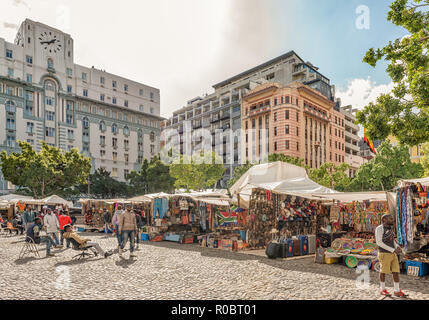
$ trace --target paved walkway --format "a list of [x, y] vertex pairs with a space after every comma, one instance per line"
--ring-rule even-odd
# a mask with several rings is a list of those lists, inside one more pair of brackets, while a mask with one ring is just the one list
[[[206, 248], [202, 248], [197, 245], [183, 245], [167, 242], [142, 244], [136, 254], [138, 258], [129, 260], [129, 252], [124, 254], [125, 259], [120, 259], [116, 253], [106, 259], [102, 257], [92, 258], [82, 261], [70, 260], [77, 253], [71, 249], [52, 250], [56, 257], [45, 258], [45, 250], [41, 252], [41, 260], [30, 256], [19, 261], [18, 256], [23, 243], [23, 236], [8, 238], [0, 237], [0, 268], [2, 272], [0, 279], [0, 299], [213, 299], [217, 300], [264, 299], [327, 299], [332, 300], [379, 299], [377, 273], [370, 272], [370, 288], [359, 290], [356, 286], [356, 269], [351, 270], [342, 265], [321, 265], [313, 263], [313, 257], [290, 260], [270, 260], [263, 256], [249, 252], [245, 254]], [[412, 299], [429, 299], [429, 278], [417, 279], [402, 275], [402, 286], [410, 295]], [[116, 238], [102, 234], [86, 233], [84, 236], [100, 243], [102, 248], [108, 250], [116, 250]], [[391, 278], [387, 282], [387, 286], [393, 290], [393, 284]]]

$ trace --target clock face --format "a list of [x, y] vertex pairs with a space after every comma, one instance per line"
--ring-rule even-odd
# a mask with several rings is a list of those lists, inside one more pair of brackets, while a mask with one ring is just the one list
[[41, 45], [42, 45], [44, 49], [50, 53], [56, 53], [62, 50], [62, 46], [59, 39], [57, 39], [57, 36], [51, 32], [47, 31], [42, 33], [41, 33], [38, 39], [39, 39]]

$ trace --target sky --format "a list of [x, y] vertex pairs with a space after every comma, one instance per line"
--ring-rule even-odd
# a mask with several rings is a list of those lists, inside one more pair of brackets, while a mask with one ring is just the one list
[[336, 96], [341, 98], [343, 105], [352, 105], [360, 110], [382, 93], [388, 92], [393, 86], [385, 70], [387, 66], [385, 62], [374, 68], [361, 61], [368, 49], [382, 47], [392, 40], [403, 37], [408, 32], [386, 20], [392, 0], [186, 0], [78, 0], [0, 0], [0, 37], [13, 43], [19, 25], [27, 18], [50, 25], [70, 34], [74, 40], [75, 50], [75, 63], [86, 66], [91, 66], [161, 89], [161, 116], [170, 117], [173, 111], [185, 106], [189, 100], [214, 91], [212, 85], [294, 49], [301, 58], [314, 64], [336, 87]]

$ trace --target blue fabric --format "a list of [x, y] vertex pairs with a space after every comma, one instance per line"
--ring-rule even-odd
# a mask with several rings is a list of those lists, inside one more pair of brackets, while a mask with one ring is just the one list
[[154, 200], [154, 218], [158, 218], [163, 219], [165, 216], [168, 210], [168, 200], [167, 198], [163, 198], [159, 199], [159, 198]]
[[55, 246], [56, 245], [52, 238], [48, 236], [46, 237], [44, 237], [40, 239], [40, 243], [46, 243], [46, 250], [49, 255], [50, 251], [51, 246]]
[[402, 236], [401, 223], [401, 216], [400, 197], [400, 193], [398, 189], [397, 194], [397, 213], [396, 211], [397, 216], [396, 220], [397, 224], [398, 242], [398, 244], [402, 246], [403, 244]]
[[404, 189], [402, 193], [402, 229], [403, 243], [406, 249], [407, 247], [407, 235], [406, 231], [407, 217], [407, 210], [406, 206], [407, 202], [406, 193], [407, 193], [407, 189]]

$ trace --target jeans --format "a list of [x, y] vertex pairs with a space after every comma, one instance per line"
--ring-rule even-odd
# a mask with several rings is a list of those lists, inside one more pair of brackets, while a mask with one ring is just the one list
[[125, 249], [124, 248], [126, 245], [129, 238], [130, 241], [130, 252], [132, 253], [134, 250], [135, 232], [136, 234], [135, 230], [123, 230], [122, 233], [122, 244], [121, 249]]
[[69, 239], [65, 239], [64, 236], [64, 232], [65, 232], [64, 230], [60, 230], [60, 243], [62, 246], [64, 242], [64, 238], [66, 241], [66, 245], [68, 249], [70, 246], [70, 241]]
[[137, 229], [135, 240], [136, 238], [136, 243], [139, 244], [140, 242], [141, 229], [139, 227], [138, 230]]
[[104, 255], [104, 253], [105, 253], [97, 242], [87, 242], [86, 244], [87, 246], [91, 246], [93, 247], [89, 249], [94, 252], [95, 249], [100, 255]]
[[108, 231], [111, 231], [108, 223], [105, 223], [105, 228], [104, 226], [105, 232], [105, 234], [108, 234]]
[[52, 236], [54, 238], [56, 246], [57, 244], [57, 247], [60, 243], [57, 236], [57, 233], [48, 233], [48, 236]]
[[44, 237], [40, 238], [40, 243], [43, 244], [41, 243], [46, 243], [46, 249], [48, 255], [50, 252], [50, 250], [51, 246], [55, 246], [55, 242], [53, 240], [50, 236], [46, 236], [48, 237]]
[[118, 246], [121, 246], [122, 244], [122, 236], [119, 232], [119, 226], [117, 225], [115, 225], [116, 234], [118, 242]]

